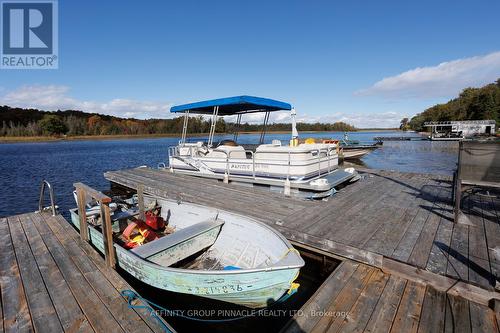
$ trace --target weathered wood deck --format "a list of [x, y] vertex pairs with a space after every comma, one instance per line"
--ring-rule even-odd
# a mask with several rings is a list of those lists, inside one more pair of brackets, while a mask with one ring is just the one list
[[121, 290], [132, 289], [117, 272], [105, 266], [103, 259], [88, 243], [81, 241], [77, 233], [61, 215], [53, 217], [46, 213], [29, 213], [0, 219], [0, 332], [157, 332], [164, 331], [165, 322], [160, 323], [146, 311], [129, 308], [126, 299], [119, 294]]
[[308, 332], [469, 332], [498, 332], [499, 320], [494, 311], [486, 306], [435, 289], [397, 276], [385, 273], [378, 269], [367, 265], [347, 260], [342, 262], [317, 292], [302, 308], [302, 315], [294, 317], [282, 331], [291, 333]]
[[489, 309], [493, 299], [500, 299], [495, 287], [499, 279], [500, 265], [500, 202], [492, 197], [472, 193], [464, 198], [466, 212], [471, 225], [454, 224], [451, 200], [451, 181], [450, 177], [363, 170], [361, 180], [343, 189], [327, 201], [307, 201], [296, 198], [287, 198], [278, 193], [171, 173], [165, 170], [139, 168], [105, 173], [107, 180], [135, 189], [141, 183], [145, 192], [162, 197], [199, 203], [252, 216], [271, 225], [296, 244], [318, 250], [344, 259], [343, 269], [351, 269], [345, 276], [336, 279], [338, 287], [325, 285], [311, 302], [315, 302], [324, 298], [325, 293], [332, 292], [323, 305], [335, 311], [350, 309], [348, 318], [322, 319], [313, 325], [306, 325], [305, 331], [404, 331], [409, 330], [434, 331], [433, 325], [448, 330], [453, 327], [473, 331], [481, 331], [489, 327], [498, 330], [498, 304], [496, 312]]
[[364, 259], [366, 263], [380, 266], [383, 258], [402, 262], [437, 274], [459, 279], [492, 290], [498, 280], [500, 269], [500, 202], [490, 197], [478, 195], [470, 195], [464, 198], [465, 211], [472, 225], [454, 224], [453, 219], [453, 208], [451, 202], [451, 181], [448, 177], [366, 170], [362, 173], [363, 179], [343, 189], [327, 201], [308, 201], [296, 198], [287, 198], [282, 195], [255, 188], [250, 188], [156, 170], [143, 168], [105, 173], [108, 180], [136, 189], [138, 184], [144, 184], [146, 192], [164, 197], [200, 203], [253, 216], [275, 227], [289, 239], [343, 256], [351, 255], [353, 259]]

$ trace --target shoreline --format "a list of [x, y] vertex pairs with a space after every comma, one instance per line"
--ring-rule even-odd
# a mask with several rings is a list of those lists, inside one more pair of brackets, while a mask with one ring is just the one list
[[[138, 139], [157, 138], [171, 138], [180, 137], [182, 133], [176, 133], [166, 134], [160, 133], [162, 134], [151, 134], [129, 135], [124, 134], [122, 135], [95, 135], [73, 136], [64, 136], [60, 137], [52, 136], [36, 136], [4, 137], [0, 137], [0, 144], [5, 143], [27, 143], [46, 142], [69, 141], [81, 141], [104, 140]], [[396, 131], [396, 129], [360, 129], [354, 132], [375, 132]], [[208, 136], [209, 133], [193, 133], [188, 136], [195, 137]], [[265, 134], [287, 134], [291, 131], [272, 131]], [[260, 131], [249, 131], [247, 132], [239, 132], [239, 134], [260, 134]], [[308, 133], [323, 133], [326, 131], [303, 131], [299, 133], [307, 134]], [[234, 133], [216, 133], [216, 135], [230, 135]], [[330, 133], [344, 133], [341, 131], [336, 131]]]

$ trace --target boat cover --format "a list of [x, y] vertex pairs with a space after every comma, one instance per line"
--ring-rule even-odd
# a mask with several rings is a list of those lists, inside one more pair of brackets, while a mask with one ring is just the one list
[[292, 106], [287, 103], [271, 99], [252, 96], [236, 96], [234, 97], [230, 97], [203, 101], [181, 105], [174, 106], [169, 110], [174, 113], [183, 113], [187, 111], [194, 114], [212, 114], [214, 111], [214, 107], [219, 106], [218, 115], [222, 116], [258, 112], [263, 112], [285, 110], [291, 110]]

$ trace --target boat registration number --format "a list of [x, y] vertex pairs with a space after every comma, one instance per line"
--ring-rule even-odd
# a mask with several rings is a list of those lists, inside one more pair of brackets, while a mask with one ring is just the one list
[[243, 291], [243, 289], [242, 285], [237, 284], [239, 285], [226, 285], [218, 286], [202, 287], [198, 287], [190, 288], [189, 291], [196, 294], [203, 294], [207, 295], [214, 294], [219, 294], [226, 293], [239, 292]]

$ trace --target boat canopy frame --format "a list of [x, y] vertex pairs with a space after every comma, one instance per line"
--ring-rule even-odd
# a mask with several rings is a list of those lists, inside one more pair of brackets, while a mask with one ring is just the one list
[[[170, 112], [175, 113], [183, 113], [184, 117], [182, 135], [179, 144], [184, 145], [186, 141], [188, 123], [190, 114], [194, 114], [211, 115], [209, 137], [207, 143], [208, 147], [212, 147], [215, 133], [216, 125], [219, 116], [226, 116], [237, 115], [236, 130], [240, 127], [242, 114], [251, 113], [265, 112], [263, 128], [259, 140], [259, 144], [263, 144], [270, 116], [270, 112], [279, 111], [291, 111], [292, 119], [292, 137], [294, 137], [296, 132], [295, 125], [295, 111], [289, 103], [266, 98], [243, 95], [241, 96], [229, 97], [179, 105], [171, 107]], [[234, 133], [234, 142], [238, 137], [238, 131]]]

